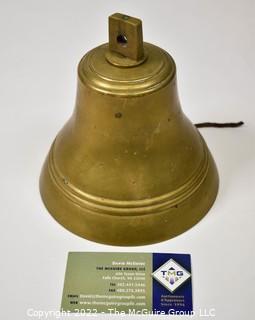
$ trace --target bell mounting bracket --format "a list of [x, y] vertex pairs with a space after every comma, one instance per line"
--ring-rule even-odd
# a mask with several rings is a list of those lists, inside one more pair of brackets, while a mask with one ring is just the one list
[[118, 13], [109, 16], [109, 49], [106, 54], [106, 59], [112, 64], [116, 66], [123, 67], [130, 67], [138, 65], [145, 61], [147, 56], [144, 50], [143, 42], [142, 21], [138, 19], [124, 14]]

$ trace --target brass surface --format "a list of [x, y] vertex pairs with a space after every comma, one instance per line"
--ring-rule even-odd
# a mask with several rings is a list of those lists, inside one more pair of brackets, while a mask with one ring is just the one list
[[[121, 14], [115, 14], [109, 18], [110, 44], [104, 44], [88, 52], [82, 59], [78, 68], [78, 83], [76, 105], [72, 116], [57, 136], [46, 159], [40, 178], [40, 191], [45, 205], [56, 220], [69, 230], [84, 238], [98, 242], [116, 245], [139, 245], [157, 242], [174, 237], [196, 224], [208, 211], [214, 202], [218, 188], [218, 176], [215, 164], [205, 142], [195, 127], [186, 117], [182, 111], [178, 97], [176, 81], [176, 68], [173, 58], [165, 51], [151, 44], [142, 42], [141, 21]], [[126, 45], [116, 42], [119, 35], [127, 37]], [[116, 44], [122, 47], [116, 49]]]

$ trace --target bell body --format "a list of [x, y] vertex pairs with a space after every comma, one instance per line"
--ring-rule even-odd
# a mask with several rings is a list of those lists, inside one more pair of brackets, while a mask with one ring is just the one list
[[72, 116], [57, 136], [53, 143], [41, 173], [40, 188], [43, 201], [51, 214], [62, 225], [79, 236], [98, 242], [116, 245], [139, 245], [157, 242], [174, 237], [196, 224], [208, 211], [215, 199], [218, 188], [218, 176], [214, 161], [200, 133], [186, 117], [182, 111], [178, 97], [176, 82], [176, 71], [173, 59], [163, 50], [150, 44], [144, 44], [148, 61], [130, 68], [121, 68], [110, 63], [105, 57], [108, 50], [108, 43], [91, 51], [83, 57], [78, 68], [78, 84], [76, 105]]

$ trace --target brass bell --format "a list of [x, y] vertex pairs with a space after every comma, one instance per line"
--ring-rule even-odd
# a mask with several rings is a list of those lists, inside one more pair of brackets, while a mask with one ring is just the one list
[[187, 230], [199, 221], [208, 211], [213, 204], [218, 190], [218, 176], [216, 166], [204, 140], [196, 128], [187, 118], [182, 111], [178, 97], [176, 79], [176, 67], [173, 59], [167, 52], [152, 44], [143, 42], [141, 20], [118, 13], [109, 17], [109, 42], [89, 51], [81, 60], [78, 67], [78, 85], [75, 109], [70, 119], [59, 133], [53, 143], [42, 170], [40, 180], [40, 192], [45, 205], [54, 218], [67, 229], [80, 236], [97, 242], [118, 245], [139, 245], [157, 242], [171, 238]]

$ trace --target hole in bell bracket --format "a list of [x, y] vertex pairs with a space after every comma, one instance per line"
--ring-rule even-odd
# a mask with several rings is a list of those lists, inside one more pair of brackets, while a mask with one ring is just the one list
[[126, 36], [122, 34], [119, 34], [117, 37], [117, 41], [120, 45], [125, 46], [127, 46], [128, 41]]

